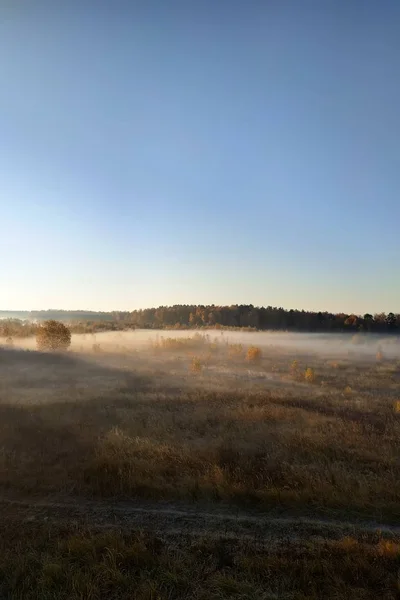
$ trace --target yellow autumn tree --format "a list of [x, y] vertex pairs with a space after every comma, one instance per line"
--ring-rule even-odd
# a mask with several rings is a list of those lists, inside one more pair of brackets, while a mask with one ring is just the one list
[[58, 350], [67, 350], [71, 343], [71, 333], [67, 326], [60, 322], [55, 320], [48, 320], [39, 326], [36, 333], [36, 339], [38, 350], [49, 350], [53, 351]]

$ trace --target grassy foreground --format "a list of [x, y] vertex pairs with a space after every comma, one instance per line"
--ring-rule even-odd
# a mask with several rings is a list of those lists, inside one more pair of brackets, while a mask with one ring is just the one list
[[376, 599], [394, 600], [400, 594], [400, 544], [378, 536], [350, 537], [328, 541], [311, 541], [302, 543], [284, 542], [268, 547], [258, 547], [253, 542], [204, 539], [191, 540], [183, 537], [167, 541], [142, 533], [98, 532], [90, 529], [23, 523], [9, 519], [1, 528], [0, 549], [0, 597], [12, 600], [168, 600], [181, 599], [205, 600], [234, 598], [238, 600], [270, 600], [278, 598], [285, 600], [315, 600], [323, 598], [339, 600]]
[[[400, 364], [397, 357], [353, 356], [353, 350], [338, 357], [290, 349], [223, 342], [200, 336], [195, 338], [168, 338], [138, 347], [129, 347], [122, 337], [114, 347], [104, 347], [98, 338], [87, 350], [79, 338], [76, 349], [63, 355], [0, 349], [0, 490], [3, 498], [0, 519], [0, 599], [21, 600], [98, 600], [249, 599], [273, 600], [400, 598], [400, 538], [362, 533], [356, 526], [349, 536], [326, 537], [320, 530], [310, 537], [292, 534], [272, 536], [270, 543], [244, 535], [212, 538], [212, 525], [205, 527], [204, 535], [163, 532], [162, 516], [153, 535], [147, 527], [103, 523], [84, 510], [90, 499], [101, 507], [117, 505], [122, 500], [140, 508], [162, 500], [174, 507], [184, 504], [212, 511], [218, 506], [235, 515], [237, 507], [266, 519], [303, 515], [343, 521], [398, 524], [400, 519]], [[60, 504], [59, 517], [48, 521], [28, 514], [36, 498]], [[28, 507], [26, 516], [6, 510], [7, 499], [22, 499]], [[78, 505], [83, 516], [79, 523], [63, 512], [63, 501]]]

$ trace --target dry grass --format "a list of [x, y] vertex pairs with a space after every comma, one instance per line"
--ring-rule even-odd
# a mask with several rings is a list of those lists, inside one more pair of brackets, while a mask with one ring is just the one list
[[235, 344], [233, 343], [228, 345], [228, 354], [229, 358], [234, 359], [238, 359], [243, 358], [244, 353], [244, 349], [243, 344], [237, 343], [239, 344]]
[[182, 337], [161, 337], [153, 343], [154, 350], [159, 351], [186, 351], [195, 350], [206, 346], [215, 346], [210, 341], [209, 335], [196, 333], [192, 336]]
[[202, 362], [200, 358], [196, 356], [195, 355], [192, 359], [190, 367], [192, 372], [195, 373], [201, 373], [203, 368], [203, 366]]
[[[26, 498], [33, 496], [84, 498], [109, 499], [162, 499], [214, 505], [245, 506], [250, 511], [268, 511], [268, 515], [306, 515], [342, 519], [361, 518], [398, 523], [400, 515], [400, 410], [400, 368], [396, 360], [377, 363], [373, 354], [369, 360], [342, 359], [334, 365], [322, 355], [296, 353], [275, 347], [265, 348], [256, 361], [246, 362], [245, 346], [232, 350], [232, 345], [203, 336], [182, 344], [169, 341], [155, 352], [153, 346], [138, 349], [126, 346], [123, 337], [112, 354], [102, 342], [102, 352], [89, 353], [93, 340], [88, 341], [89, 354], [44, 354], [0, 349], [0, 488], [3, 494]], [[398, 598], [399, 592], [399, 539], [357, 535], [329, 541], [282, 539], [266, 547], [257, 540], [160, 539], [135, 532], [100, 532], [87, 525], [56, 526], [23, 521], [4, 510], [0, 522], [0, 597], [12, 600], [86, 600], [109, 599], [163, 600], [178, 599], [209, 600], [241, 599], [282, 600]], [[201, 378], [188, 372], [188, 355], [201, 364]], [[305, 382], [304, 375], [307, 365], [318, 378]]]
[[[316, 368], [328, 385], [287, 382], [287, 355], [264, 355], [250, 379], [243, 359], [243, 368], [236, 362], [231, 378], [208, 365], [200, 378], [187, 376], [187, 358], [178, 358], [172, 353], [161, 362], [142, 353], [124, 356], [97, 355], [88, 362], [74, 355], [43, 355], [31, 352], [1, 352], [0, 457], [0, 486], [25, 493], [76, 493], [85, 495], [223, 501], [264, 509], [270, 508], [325, 514], [370, 516], [379, 519], [397, 519], [400, 515], [399, 413], [393, 409], [400, 385], [395, 375], [350, 363], [338, 372], [315, 358]], [[215, 358], [215, 368], [220, 369], [230, 360], [227, 355]], [[273, 361], [275, 372], [264, 378]], [[347, 385], [351, 386], [352, 394], [342, 394]]]
[[400, 556], [398, 543], [377, 537], [349, 537], [323, 542], [317, 540], [300, 543], [286, 541], [265, 545], [256, 542], [205, 538], [193, 539], [182, 537], [169, 541], [149, 534], [113, 531], [99, 532], [92, 528], [25, 523], [21, 528], [21, 521], [8, 518], [2, 525], [2, 536], [0, 540], [0, 597], [16, 600], [162, 600], [269, 600], [277, 598], [284, 600], [342, 600], [397, 599], [399, 592], [399, 580]]

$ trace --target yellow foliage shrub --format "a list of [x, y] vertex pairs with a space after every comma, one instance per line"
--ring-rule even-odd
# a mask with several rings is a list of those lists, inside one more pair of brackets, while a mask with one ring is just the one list
[[313, 368], [308, 367], [305, 371], [304, 376], [305, 380], [310, 383], [313, 383], [315, 380], [315, 372]]
[[387, 540], [382, 539], [378, 544], [378, 555], [386, 557], [400, 557], [400, 545], [397, 541]]
[[261, 360], [262, 356], [262, 352], [260, 348], [255, 346], [250, 346], [247, 351], [246, 359], [249, 361], [253, 362], [257, 362]]

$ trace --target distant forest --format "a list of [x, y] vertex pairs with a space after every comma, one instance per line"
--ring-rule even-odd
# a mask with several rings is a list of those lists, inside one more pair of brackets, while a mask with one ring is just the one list
[[356, 315], [352, 314], [291, 310], [275, 307], [257, 307], [250, 305], [217, 306], [213, 305], [175, 305], [169, 307], [165, 306], [140, 310], [105, 312], [50, 310], [46, 311], [0, 311], [0, 336], [24, 336], [34, 334], [38, 323], [43, 320], [54, 319], [68, 323], [72, 331], [78, 333], [94, 332], [140, 328], [148, 329], [229, 328], [244, 328], [248, 330], [265, 330], [311, 332], [353, 332], [400, 333], [400, 314], [387, 313]]

